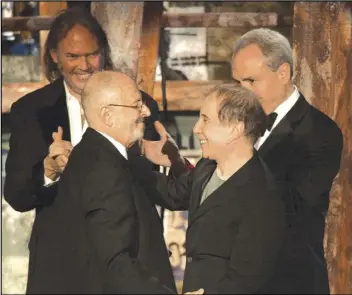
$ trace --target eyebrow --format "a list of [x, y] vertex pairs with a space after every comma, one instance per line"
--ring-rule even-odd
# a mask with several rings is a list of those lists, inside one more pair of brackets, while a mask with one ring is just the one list
[[243, 78], [242, 81], [255, 80], [252, 76], [248, 76], [250, 77]]
[[[252, 81], [257, 80], [251, 76], [241, 79], [241, 81], [247, 81], [252, 80], [254, 80]], [[234, 78], [233, 79], [236, 83], [240, 83], [240, 80], [238, 80]]]
[[209, 117], [202, 113], [199, 115], [204, 118], [209, 119]]
[[240, 83], [240, 81], [234, 78], [233, 79], [236, 83]]
[[88, 55], [98, 54], [100, 51], [100, 49], [99, 49], [95, 50], [95, 51], [84, 54], [79, 54], [70, 52], [66, 52], [65, 55], [68, 56], [80, 57], [81, 56], [90, 56]]

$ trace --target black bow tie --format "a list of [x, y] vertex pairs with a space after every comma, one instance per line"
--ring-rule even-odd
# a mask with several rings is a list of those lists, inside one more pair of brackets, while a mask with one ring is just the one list
[[273, 125], [278, 115], [278, 114], [274, 112], [268, 115], [267, 116], [267, 125], [266, 129], [269, 131], [271, 131]]

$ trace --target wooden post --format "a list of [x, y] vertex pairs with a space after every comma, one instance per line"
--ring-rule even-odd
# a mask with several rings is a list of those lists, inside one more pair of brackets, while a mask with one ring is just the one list
[[139, 54], [141, 29], [143, 13], [143, 2], [91, 2], [91, 12], [97, 19], [107, 34], [111, 50], [113, 64], [117, 69], [121, 67], [127, 67], [134, 79], [137, 77], [138, 56]]
[[162, 0], [157, 2], [145, 2], [144, 7], [142, 28], [141, 43], [141, 47], [139, 52], [138, 71], [137, 83], [138, 83], [140, 89], [146, 92], [152, 96], [153, 94], [155, 75], [157, 63], [159, 44], [161, 24], [163, 9], [163, 4]]
[[294, 10], [293, 45], [295, 61], [295, 81], [299, 88], [311, 103], [336, 121], [344, 134], [344, 147], [340, 171], [334, 182], [330, 200], [330, 204], [325, 235], [325, 253], [328, 264], [331, 294], [352, 294], [352, 192], [351, 183], [352, 155], [352, 54], [352, 20], [351, 5], [346, 2], [320, 2], [296, 2]]

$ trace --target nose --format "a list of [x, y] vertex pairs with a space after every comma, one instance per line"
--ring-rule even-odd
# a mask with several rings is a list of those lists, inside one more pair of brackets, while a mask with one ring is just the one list
[[141, 112], [141, 116], [144, 117], [149, 117], [151, 113], [149, 108], [144, 104], [142, 106]]
[[79, 69], [84, 71], [89, 69], [90, 67], [90, 65], [89, 60], [87, 56], [82, 56], [80, 59]]

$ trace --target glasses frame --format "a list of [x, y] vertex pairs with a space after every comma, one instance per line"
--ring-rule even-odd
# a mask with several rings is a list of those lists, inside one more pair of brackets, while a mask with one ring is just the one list
[[145, 106], [145, 101], [141, 100], [141, 104], [139, 105], [129, 105], [113, 104], [109, 104], [106, 106], [116, 106], [129, 108], [136, 109], [140, 112], [142, 111], [144, 104]]

